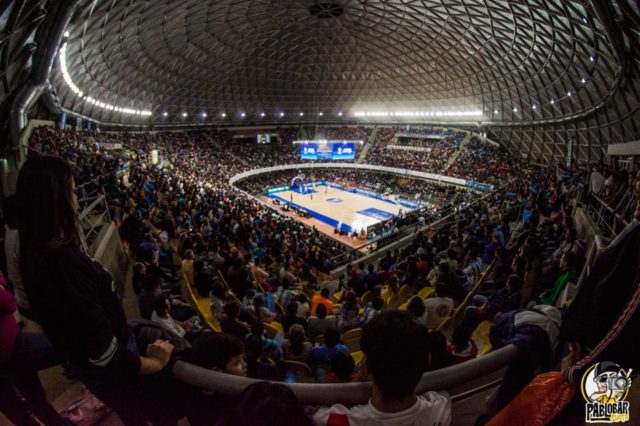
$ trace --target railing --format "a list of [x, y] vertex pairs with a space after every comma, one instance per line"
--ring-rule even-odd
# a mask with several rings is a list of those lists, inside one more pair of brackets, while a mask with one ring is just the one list
[[[416, 395], [429, 391], [449, 390], [455, 387], [485, 376], [507, 366], [517, 358], [519, 352], [515, 345], [511, 344], [477, 358], [452, 366], [425, 373], [416, 388]], [[371, 396], [372, 386], [370, 382], [355, 382], [342, 384], [306, 383], [282, 383], [293, 391], [302, 404], [313, 405], [331, 405], [335, 403], [351, 404], [359, 404], [367, 402]], [[259, 380], [226, 374], [207, 369], [182, 361], [177, 361], [173, 368], [173, 377], [199, 388], [225, 395], [239, 395], [246, 387], [261, 380]], [[452, 399], [463, 399], [479, 391], [477, 390], [467, 391], [458, 396], [454, 395]], [[489, 384], [479, 386], [480, 391], [486, 389]]]
[[602, 231], [606, 232], [608, 236], [614, 236], [629, 223], [616, 215], [616, 211], [596, 195], [592, 193], [590, 193], [585, 196], [584, 205], [590, 216]]
[[111, 220], [108, 203], [106, 198], [103, 194], [99, 194], [77, 200], [81, 210], [78, 216], [78, 223], [81, 245], [84, 251], [88, 252], [91, 245], [95, 240], [103, 225], [109, 224]]

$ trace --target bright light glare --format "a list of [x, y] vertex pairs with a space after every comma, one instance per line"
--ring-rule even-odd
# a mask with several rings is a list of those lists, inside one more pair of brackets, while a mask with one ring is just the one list
[[477, 116], [482, 116], [483, 112], [480, 110], [463, 110], [461, 111], [358, 111], [354, 112], [354, 117], [454, 117]]
[[66, 52], [67, 43], [64, 43], [59, 51], [59, 60], [61, 73], [65, 82], [74, 94], [81, 98], [86, 102], [97, 107], [111, 111], [127, 114], [146, 116], [151, 116], [152, 112], [149, 110], [142, 110], [123, 107], [106, 103], [96, 99], [85, 93], [74, 83], [68, 71]]

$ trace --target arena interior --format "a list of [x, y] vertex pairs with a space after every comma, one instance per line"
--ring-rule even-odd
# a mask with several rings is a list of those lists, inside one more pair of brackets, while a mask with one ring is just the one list
[[640, 5], [633, 0], [259, 0], [0, 0], [0, 113], [2, 236], [0, 291], [0, 425], [331, 425], [580, 425], [594, 423], [640, 424], [640, 386], [634, 383], [640, 360], [640, 67]]

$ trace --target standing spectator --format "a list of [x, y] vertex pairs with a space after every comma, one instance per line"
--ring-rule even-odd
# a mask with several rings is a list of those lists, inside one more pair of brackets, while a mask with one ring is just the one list
[[56, 351], [67, 360], [69, 367], [94, 395], [114, 410], [126, 424], [139, 424], [148, 419], [155, 424], [174, 424], [181, 415], [167, 397], [151, 378], [143, 377], [161, 372], [168, 364], [174, 347], [168, 342], [157, 341], [144, 348], [138, 348], [129, 328], [111, 275], [100, 265], [80, 250], [76, 223], [78, 206], [73, 175], [70, 166], [60, 157], [41, 156], [31, 158], [23, 165], [18, 178], [16, 195], [20, 212], [18, 226], [20, 241], [20, 260], [21, 274], [33, 312]]

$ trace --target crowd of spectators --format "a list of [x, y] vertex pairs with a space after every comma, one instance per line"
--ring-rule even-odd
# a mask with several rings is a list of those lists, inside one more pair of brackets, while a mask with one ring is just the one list
[[[551, 168], [527, 173], [521, 163], [476, 140], [461, 148], [448, 142], [427, 152], [385, 150], [398, 129], [379, 129], [368, 162], [443, 173], [446, 162], [455, 150], [463, 149], [450, 170], [464, 178], [501, 184], [500, 189], [477, 201], [447, 190], [435, 196], [442, 204], [457, 196], [471, 205], [456, 212], [449, 222], [418, 232], [406, 247], [388, 251], [376, 263], [349, 264], [337, 283], [328, 280], [333, 258], [346, 250], [339, 243], [267, 208], [228, 185], [228, 178], [244, 170], [291, 161], [284, 146], [254, 157], [246, 155], [245, 148], [232, 148], [247, 164], [239, 164], [201, 133], [103, 135], [44, 129], [37, 130], [29, 143], [34, 150], [62, 156], [71, 167], [77, 188], [92, 183], [104, 191], [120, 225], [120, 233], [136, 260], [132, 285], [138, 297], [142, 315], [170, 334], [172, 343], [152, 341], [140, 353], [121, 331], [108, 345], [119, 365], [96, 349], [103, 340], [91, 340], [97, 351], [72, 361], [86, 368], [78, 374], [126, 420], [154, 419], [168, 411], [166, 425], [185, 413], [191, 424], [248, 424], [260, 418], [257, 408], [261, 397], [272, 402], [271, 412], [295, 424], [412, 424], [418, 416], [430, 423], [451, 423], [451, 402], [446, 395], [431, 392], [417, 396], [413, 393], [423, 372], [475, 358], [482, 349], [473, 335], [481, 321], [492, 322], [491, 343], [494, 349], [513, 343], [521, 350], [487, 407], [492, 414], [509, 403], [540, 369], [550, 369], [555, 361], [564, 290], [576, 280], [585, 258], [585, 242], [578, 239], [565, 190], [589, 179], [591, 191], [606, 200], [622, 216], [637, 199], [638, 178], [615, 172], [601, 174], [601, 169], [574, 168], [559, 178]], [[185, 340], [183, 358], [202, 367], [229, 374], [276, 381], [302, 380], [301, 365], [309, 368], [311, 380], [332, 383], [372, 380], [374, 392], [370, 405], [321, 407], [305, 412], [290, 391], [278, 385], [260, 383], [246, 389], [237, 399], [192, 388], [169, 399], [156, 399], [168, 404], [155, 414], [141, 408], [137, 415], [118, 403], [148, 388], [136, 385], [119, 397], [86, 374], [109, 364], [112, 370], [138, 368], [141, 377], [170, 365], [170, 353]], [[380, 192], [390, 187], [393, 192], [410, 188], [409, 194], [438, 192], [430, 183], [415, 180], [403, 186], [390, 176], [325, 170], [319, 179], [358, 184]], [[181, 273], [201, 298], [209, 298], [211, 315], [219, 322], [221, 334], [203, 329], [196, 310], [181, 298]], [[56, 314], [38, 294], [35, 305], [36, 317], [53, 319], [45, 329], [56, 350], [64, 352], [76, 347], [54, 331]], [[124, 314], [105, 295], [95, 304], [108, 303], [110, 319], [122, 332]], [[60, 262], [82, 255], [66, 247], [76, 240], [54, 233], [54, 238], [63, 238], [64, 253], [51, 245]], [[449, 336], [441, 332], [456, 307], [463, 308], [461, 320]], [[109, 274], [90, 262], [81, 266], [107, 283]], [[75, 275], [59, 274], [60, 290], [66, 292]], [[245, 181], [241, 187], [252, 193], [260, 192], [262, 182]], [[269, 175], [269, 181], [287, 181], [294, 171]], [[86, 323], [77, 333], [83, 336], [93, 331], [93, 323]], [[107, 149], [101, 142], [122, 142], [122, 149]], [[151, 164], [150, 150], [158, 150], [158, 164]], [[36, 295], [31, 273], [28, 296]], [[118, 384], [135, 383], [115, 375]], [[37, 177], [34, 160], [27, 170]], [[18, 199], [28, 199], [23, 185]], [[181, 266], [175, 265], [174, 254], [180, 256]], [[51, 202], [63, 203], [72, 196]], [[27, 229], [22, 218], [21, 234]], [[471, 295], [470, 305], [461, 305]]]

